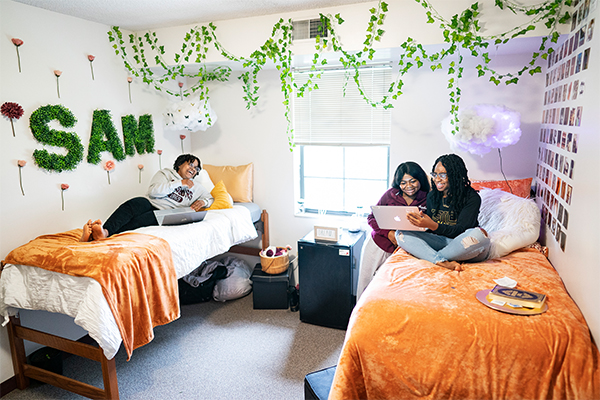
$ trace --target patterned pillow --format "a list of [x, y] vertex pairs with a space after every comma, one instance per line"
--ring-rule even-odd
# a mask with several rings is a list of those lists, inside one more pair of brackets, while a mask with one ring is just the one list
[[471, 181], [471, 186], [476, 190], [481, 190], [485, 188], [494, 189], [500, 189], [503, 191], [511, 193], [511, 188], [513, 194], [517, 196], [525, 198], [529, 198], [530, 194], [532, 178], [523, 178], [525, 179], [503, 181]]

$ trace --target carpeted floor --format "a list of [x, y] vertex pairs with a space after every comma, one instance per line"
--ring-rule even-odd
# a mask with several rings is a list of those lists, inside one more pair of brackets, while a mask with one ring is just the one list
[[[212, 400], [257, 399], [304, 399], [303, 379], [307, 373], [337, 364], [346, 331], [317, 326], [300, 322], [299, 313], [286, 310], [254, 310], [251, 295], [225, 303], [212, 302], [183, 306], [180, 319], [170, 324], [156, 328], [154, 341], [134, 351], [131, 359], [128, 363], [122, 347], [116, 357], [120, 399], [161, 399], [208, 399]], [[102, 388], [100, 364], [75, 356], [64, 359], [63, 374]], [[34, 382], [26, 391], [16, 389], [2, 398], [7, 400], [64, 399], [78, 399], [82, 397], [48, 385]]]

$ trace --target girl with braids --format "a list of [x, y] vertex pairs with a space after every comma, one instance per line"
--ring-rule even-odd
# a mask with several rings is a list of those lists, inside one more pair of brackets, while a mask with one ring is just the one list
[[442, 155], [436, 160], [431, 174], [433, 190], [427, 196], [427, 213], [412, 213], [408, 215], [409, 221], [415, 226], [428, 228], [428, 231], [396, 231], [396, 239], [399, 246], [414, 256], [431, 262], [439, 266], [458, 271], [462, 270], [460, 262], [480, 262], [487, 258], [490, 248], [490, 240], [486, 231], [479, 227], [477, 219], [481, 202], [480, 196], [471, 186], [464, 161], [457, 154]]
[[[424, 210], [430, 186], [426, 173], [417, 163], [410, 161], [399, 165], [395, 172], [392, 187], [385, 192], [377, 204], [387, 206], [417, 206]], [[371, 235], [367, 237], [361, 255], [357, 292], [358, 298], [370, 282], [378, 269], [397, 247], [394, 230], [380, 229], [372, 213], [367, 218], [369, 226], [372, 228]]]

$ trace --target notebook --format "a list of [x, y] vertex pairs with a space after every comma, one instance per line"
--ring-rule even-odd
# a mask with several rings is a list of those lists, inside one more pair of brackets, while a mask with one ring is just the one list
[[418, 227], [410, 223], [406, 216], [407, 213], [414, 212], [419, 213], [419, 208], [415, 206], [371, 206], [372, 211], [378, 225], [382, 229], [415, 231], [424, 231], [427, 229], [425, 228]]
[[178, 225], [191, 223], [201, 221], [203, 220], [205, 216], [207, 211], [194, 211], [190, 206], [185, 208], [180, 208], [161, 210], [155, 210], [154, 213], [159, 225], [163, 226], [170, 225]]

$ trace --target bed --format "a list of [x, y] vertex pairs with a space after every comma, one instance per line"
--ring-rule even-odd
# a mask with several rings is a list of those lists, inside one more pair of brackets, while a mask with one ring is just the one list
[[[493, 258], [481, 263], [465, 264], [465, 271], [458, 272], [447, 270], [415, 258], [401, 249], [397, 250], [380, 269], [361, 297], [352, 313], [330, 393], [331, 399], [600, 399], [600, 377], [599, 354], [582, 314], [567, 292], [558, 274], [540, 250], [541, 246], [522, 246], [536, 240], [539, 229], [539, 212], [534, 202], [496, 190], [481, 190], [482, 200], [480, 222], [491, 233]], [[547, 294], [548, 311], [535, 315], [517, 315], [492, 309], [475, 297], [478, 292], [490, 289], [504, 276], [517, 280], [517, 288]]]
[[[8, 330], [17, 387], [24, 389], [28, 384], [28, 378], [33, 378], [91, 398], [119, 398], [114, 358], [122, 344], [130, 357], [134, 349], [151, 341], [153, 337], [152, 327], [171, 322], [179, 317], [176, 280], [196, 269], [202, 262], [225, 252], [258, 255], [259, 251], [269, 245], [269, 227], [268, 214], [248, 198], [242, 198], [245, 202], [232, 204], [226, 208], [209, 210], [203, 221], [181, 226], [146, 227], [114, 236], [104, 241], [81, 244], [77, 242], [81, 234], [80, 229], [53, 235], [44, 235], [10, 253], [7, 259], [19, 257], [19, 249], [23, 248], [26, 255], [34, 248], [40, 253], [56, 253], [59, 259], [75, 258], [78, 264], [88, 265], [112, 252], [117, 253], [116, 269], [120, 270], [130, 265], [134, 273], [124, 277], [108, 277], [106, 281], [129, 280], [129, 283], [114, 283], [114, 291], [107, 290], [104, 282], [96, 277], [82, 276], [71, 265], [67, 265], [68, 273], [40, 268], [45, 260], [28, 264], [10, 263], [4, 264], [0, 278], [0, 314], [9, 322]], [[27, 364], [23, 339], [101, 362], [104, 380], [104, 390]], [[44, 310], [68, 315], [74, 318], [74, 322], [86, 330], [98, 346], [70, 340], [21, 326], [17, 314], [19, 309]], [[123, 303], [137, 303], [139, 298], [149, 298], [144, 309], [128, 310], [129, 315], [119, 316]], [[130, 286], [132, 280], [139, 280], [129, 297], [123, 297], [121, 288]], [[211, 190], [217, 202], [219, 188], [224, 186], [220, 180]], [[230, 203], [239, 199], [222, 190], [229, 198]], [[140, 318], [146, 326], [140, 327]], [[260, 243], [251, 243], [256, 239], [260, 239]], [[131, 253], [132, 261], [126, 259]], [[134, 335], [132, 329], [139, 330]]]

